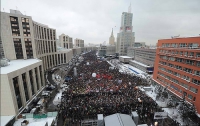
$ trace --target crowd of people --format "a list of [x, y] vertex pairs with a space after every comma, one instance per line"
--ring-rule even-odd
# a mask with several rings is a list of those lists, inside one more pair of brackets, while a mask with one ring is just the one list
[[140, 90], [139, 91], [138, 86], [149, 86], [142, 79], [136, 76], [120, 73], [118, 69], [114, 68], [111, 68], [110, 64], [106, 61], [98, 60], [96, 56], [94, 51], [93, 51], [83, 55], [84, 60], [76, 67], [77, 76], [72, 69], [68, 74], [72, 79], [67, 82], [68, 86], [67, 90], [63, 92], [61, 100], [61, 104], [58, 105], [59, 109], [60, 116], [68, 123], [76, 125], [80, 124], [81, 120], [88, 119], [96, 119], [97, 114], [102, 114], [105, 116], [117, 113], [129, 114], [133, 111], [137, 111], [140, 118], [141, 123], [145, 123], [149, 124], [153, 123], [154, 116], [154, 112], [160, 111], [160, 109], [155, 101], [154, 101]]

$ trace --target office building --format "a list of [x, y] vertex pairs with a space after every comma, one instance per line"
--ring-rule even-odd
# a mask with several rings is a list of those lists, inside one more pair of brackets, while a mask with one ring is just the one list
[[145, 47], [145, 42], [134, 42], [134, 47]]
[[104, 56], [115, 55], [116, 49], [115, 45], [100, 45], [100, 47], [98, 49], [98, 55], [100, 56]]
[[200, 114], [200, 50], [200, 37], [190, 37], [186, 38], [177, 38], [158, 40], [155, 62], [154, 66], [153, 83], [159, 85], [160, 85], [164, 87], [167, 87], [170, 92], [174, 94], [180, 98], [182, 98], [183, 94], [185, 94], [185, 98], [189, 103], [194, 104], [197, 110], [198, 114]]
[[[35, 96], [36, 96], [41, 92], [45, 85], [44, 74], [44, 72], [42, 66], [42, 61], [38, 59], [31, 59], [23, 60], [25, 59], [21, 59], [17, 60], [13, 60], [9, 62], [8, 61], [8, 66], [1, 67], [1, 112], [1, 116], [5, 116], [12, 115], [14, 116], [20, 113], [29, 102], [33, 100]], [[3, 95], [5, 98], [2, 97]]]
[[152, 48], [146, 47], [148, 48], [142, 47], [144, 48], [135, 48], [134, 60], [135, 60], [144, 64], [148, 66], [154, 66], [156, 52], [156, 48]]
[[[2, 52], [1, 55], [1, 116], [10, 116], [17, 117], [38, 94], [42, 91], [46, 84], [46, 81], [44, 77], [44, 73], [49, 70], [59, 65], [68, 63], [74, 55], [72, 49], [57, 49], [56, 40], [56, 30], [45, 25], [32, 20], [32, 17], [24, 15], [19, 11], [15, 10], [10, 10], [10, 13], [5, 12], [1, 12], [1, 35], [0, 48]], [[97, 48], [89, 47], [85, 48], [81, 46], [75, 54], [80, 54], [81, 52], [95, 49]]]
[[68, 49], [74, 48], [73, 47], [73, 38], [67, 35], [63, 34], [62, 33], [59, 37], [59, 42], [61, 47]]
[[113, 34], [113, 30], [112, 28], [111, 36], [109, 38], [109, 43], [110, 45], [114, 45], [115, 43], [115, 39]]
[[74, 46], [77, 47], [84, 47], [84, 40], [76, 38], [74, 41]]
[[116, 53], [118, 53], [120, 55], [127, 55], [127, 51], [128, 47], [133, 47], [134, 45], [135, 37], [134, 32], [132, 32], [133, 27], [132, 26], [132, 21], [133, 15], [130, 11], [129, 9], [129, 12], [123, 12], [121, 18], [121, 24], [120, 31], [117, 35]]

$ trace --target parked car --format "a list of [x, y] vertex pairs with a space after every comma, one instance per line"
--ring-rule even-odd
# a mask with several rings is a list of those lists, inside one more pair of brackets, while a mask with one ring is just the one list
[[45, 91], [43, 91], [42, 94], [42, 96], [46, 97], [50, 97], [50, 93]]
[[47, 85], [46, 88], [46, 90], [52, 90], [56, 88], [55, 86], [51, 85]]

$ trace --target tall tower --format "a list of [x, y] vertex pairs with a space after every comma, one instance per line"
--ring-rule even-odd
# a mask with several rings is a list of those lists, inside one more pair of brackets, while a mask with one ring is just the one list
[[109, 39], [109, 43], [110, 45], [114, 45], [115, 38], [114, 37], [113, 32], [113, 28], [111, 34], [111, 35]]
[[132, 32], [132, 22], [133, 14], [131, 12], [131, 6], [130, 4], [128, 11], [129, 12], [123, 12], [121, 18], [121, 24], [120, 31], [117, 35], [117, 42], [116, 49], [116, 53], [119, 53], [119, 55], [127, 55], [127, 48], [130, 47], [134, 46], [135, 36], [134, 37], [134, 32]]

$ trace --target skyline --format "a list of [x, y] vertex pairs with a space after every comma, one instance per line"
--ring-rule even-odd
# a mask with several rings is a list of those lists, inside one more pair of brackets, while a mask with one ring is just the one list
[[58, 1], [60, 2], [43, 0], [43, 1], [35, 0], [37, 1], [29, 1], [21, 0], [17, 1], [7, 0], [2, 1], [1, 11], [9, 12], [9, 9], [16, 9], [27, 15], [32, 17], [33, 20], [40, 23], [45, 24], [52, 28], [56, 28], [57, 37], [63, 33], [73, 37], [73, 39], [78, 38], [82, 39], [87, 43], [85, 44], [92, 43], [98, 44], [104, 42], [109, 43], [110, 34], [113, 27], [114, 37], [116, 38], [120, 28], [121, 16], [122, 12], [128, 12], [128, 8], [131, 2], [131, 11], [133, 14], [133, 32], [135, 32], [135, 42], [146, 42], [147, 45], [155, 45], [159, 39], [169, 39], [173, 36], [187, 37], [198, 36], [200, 33], [200, 25], [196, 25], [200, 23], [200, 8], [197, 6], [200, 5], [200, 1], [196, 0], [191, 1], [181, 0], [174, 1], [172, 0], [163, 2], [158, 0], [151, 2], [147, 0], [139, 1], [128, 1], [118, 0], [118, 3], [113, 0], [91, 1], [87, 0], [83, 1], [78, 0], [70, 1]]

